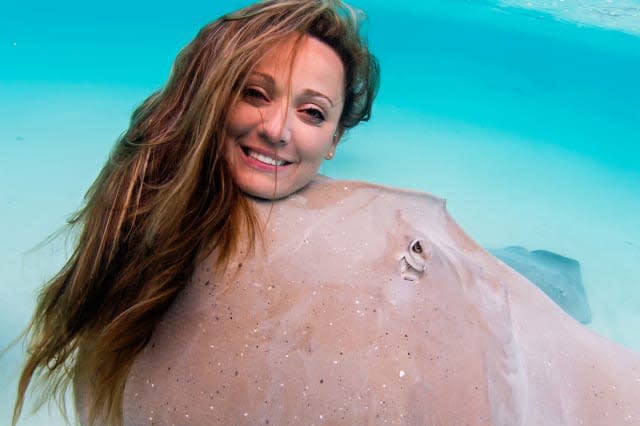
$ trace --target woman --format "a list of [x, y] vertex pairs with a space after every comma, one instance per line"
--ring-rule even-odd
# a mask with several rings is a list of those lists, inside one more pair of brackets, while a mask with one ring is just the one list
[[323, 158], [331, 158], [342, 133], [369, 118], [378, 83], [378, 65], [359, 36], [356, 12], [338, 0], [268, 0], [223, 17], [205, 26], [177, 57], [171, 77], [163, 90], [152, 95], [134, 112], [129, 129], [117, 143], [113, 153], [87, 195], [86, 205], [70, 223], [80, 229], [77, 245], [69, 261], [42, 291], [28, 334], [29, 344], [27, 360], [20, 381], [13, 423], [20, 415], [26, 391], [33, 379], [43, 380], [43, 397], [62, 397], [70, 383], [80, 384], [84, 398], [89, 395], [86, 421], [91, 424], [122, 424], [122, 397], [130, 365], [147, 343], [158, 322], [204, 258], [214, 250], [218, 267], [223, 267], [245, 234], [250, 245], [262, 227], [245, 195], [268, 199], [284, 198], [305, 186], [315, 177]]

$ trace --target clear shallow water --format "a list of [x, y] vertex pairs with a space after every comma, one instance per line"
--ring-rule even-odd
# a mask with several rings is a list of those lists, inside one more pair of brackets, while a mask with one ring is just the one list
[[[593, 329], [629, 347], [640, 350], [640, 172], [640, 38], [635, 30], [610, 22], [599, 26], [577, 14], [568, 14], [550, 4], [529, 6], [524, 3], [450, 1], [418, 3], [370, 1], [357, 3], [369, 13], [369, 39], [383, 66], [382, 90], [371, 122], [354, 131], [340, 147], [335, 160], [324, 165], [323, 172], [333, 177], [362, 179], [428, 191], [448, 199], [448, 208], [471, 236], [489, 248], [515, 244], [554, 251], [581, 261], [583, 279], [593, 313]], [[176, 53], [204, 23], [225, 10], [196, 1], [183, 2], [177, 11], [174, 4], [133, 4], [117, 1], [106, 7], [70, 1], [51, 6], [37, 2], [23, 2], [0, 17], [0, 229], [0, 294], [4, 307], [0, 324], [0, 345], [6, 345], [25, 324], [33, 307], [34, 289], [62, 263], [64, 248], [61, 243], [33, 253], [26, 252], [59, 227], [80, 202], [118, 135], [125, 129], [134, 106], [164, 82]], [[9, 385], [0, 390], [0, 419], [8, 418], [20, 356], [15, 350], [0, 359], [0, 379]], [[39, 418], [25, 419], [24, 424], [45, 424], [46, 412]], [[245, 2], [226, 3], [226, 11]]]
[[[640, 35], [640, 3], [636, 0], [525, 0], [501, 0], [497, 3], [502, 7], [514, 10], [525, 11], [531, 15], [539, 17], [543, 16], [589, 26], [594, 26]], [[489, 0], [486, 4], [494, 4]]]

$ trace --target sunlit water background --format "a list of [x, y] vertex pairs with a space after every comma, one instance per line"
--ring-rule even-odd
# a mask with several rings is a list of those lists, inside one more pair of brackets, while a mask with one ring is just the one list
[[[427, 191], [447, 199], [450, 211], [472, 237], [487, 247], [521, 246], [549, 250], [578, 260], [593, 314], [592, 329], [632, 349], [640, 350], [640, 72], [640, 1], [514, 1], [362, 1], [352, 3], [367, 11], [369, 42], [383, 65], [382, 87], [372, 121], [354, 130], [341, 145], [334, 160], [321, 170], [332, 177], [358, 179]], [[186, 0], [179, 3], [113, 1], [102, 5], [70, 0], [51, 4], [38, 0], [4, 5], [0, 14], [0, 295], [0, 347], [9, 343], [25, 325], [33, 308], [36, 289], [60, 266], [66, 252], [61, 242], [34, 252], [28, 251], [57, 229], [81, 203], [83, 195], [104, 162], [115, 139], [125, 130], [133, 108], [165, 81], [176, 53], [204, 23], [247, 2]], [[7, 424], [22, 356], [17, 348], [0, 357], [0, 423]], [[59, 419], [44, 412], [22, 420], [21, 424], [59, 424]]]

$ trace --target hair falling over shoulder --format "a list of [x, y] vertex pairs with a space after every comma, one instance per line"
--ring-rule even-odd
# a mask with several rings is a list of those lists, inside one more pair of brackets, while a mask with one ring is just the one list
[[325, 42], [337, 52], [346, 67], [345, 104], [340, 123], [341, 132], [369, 118], [378, 83], [378, 66], [358, 32], [358, 17], [354, 10], [337, 0], [272, 0], [258, 3], [207, 24], [178, 55], [166, 87], [146, 99], [133, 113], [129, 128], [117, 142], [106, 164], [87, 193], [84, 207], [69, 221], [78, 231], [75, 249], [65, 265], [45, 286], [38, 297], [35, 313], [26, 332], [27, 358], [20, 379], [13, 419], [14, 425], [20, 416], [28, 388], [38, 388], [41, 403], [51, 399], [62, 401], [71, 383], [85, 383], [89, 391], [88, 423], [93, 424], [122, 425], [122, 399], [130, 365], [149, 340], [157, 323], [180, 291], [188, 282], [197, 264], [215, 249], [219, 268], [232, 255], [240, 238], [248, 238], [250, 247], [260, 231], [259, 223], [245, 197], [233, 182], [223, 156], [223, 142], [228, 109], [238, 100], [248, 74], [268, 48], [292, 34], [308, 34]]

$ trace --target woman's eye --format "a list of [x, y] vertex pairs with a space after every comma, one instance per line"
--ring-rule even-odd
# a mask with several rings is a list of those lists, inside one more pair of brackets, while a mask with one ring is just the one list
[[306, 108], [302, 110], [312, 121], [319, 123], [325, 121], [325, 118], [323, 113], [319, 109], [313, 108]]
[[256, 88], [249, 87], [244, 90], [244, 98], [249, 100], [252, 101], [268, 101], [268, 98], [266, 94], [260, 90]]

